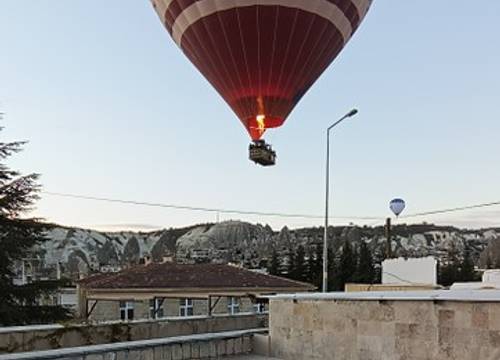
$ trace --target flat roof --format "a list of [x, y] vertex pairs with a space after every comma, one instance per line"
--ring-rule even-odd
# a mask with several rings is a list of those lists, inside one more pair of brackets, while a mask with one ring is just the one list
[[468, 302], [500, 302], [500, 290], [429, 290], [425, 291], [390, 291], [356, 292], [305, 293], [273, 295], [267, 296], [270, 300], [304, 300], [341, 301], [378, 301], [382, 300], [393, 301], [445, 301]]

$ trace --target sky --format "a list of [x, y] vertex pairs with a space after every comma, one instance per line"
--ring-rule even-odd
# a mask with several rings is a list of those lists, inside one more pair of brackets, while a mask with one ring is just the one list
[[[483, 0], [476, 1], [428, 0], [412, 1], [376, 0], [362, 25], [341, 54], [304, 97], [282, 128], [267, 131], [266, 138], [278, 152], [278, 164], [266, 169], [247, 161], [249, 138], [247, 132], [223, 100], [170, 39], [148, 0], [41, 0], [33, 1], [2, 0], [0, 4], [0, 111], [5, 113], [1, 140], [29, 140], [24, 152], [9, 160], [9, 165], [26, 173], [39, 172], [44, 191], [148, 202], [217, 208], [318, 215], [317, 219], [280, 218], [219, 213], [218, 220], [239, 219], [279, 227], [320, 226], [324, 209], [326, 127], [355, 106], [360, 113], [332, 132], [331, 195], [331, 216], [388, 217], [388, 201], [397, 196], [407, 200], [406, 214], [500, 200], [500, 106], [500, 1]], [[109, 230], [162, 228], [217, 221], [216, 213], [98, 202], [43, 194], [33, 214], [59, 224]], [[467, 227], [500, 226], [500, 207], [408, 219]], [[333, 224], [358, 223], [381, 224], [383, 220], [334, 219]]]

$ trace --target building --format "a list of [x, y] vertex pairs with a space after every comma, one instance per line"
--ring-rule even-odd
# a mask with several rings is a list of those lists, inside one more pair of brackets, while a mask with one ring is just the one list
[[69, 288], [62, 288], [57, 291], [56, 296], [56, 304], [67, 308], [72, 311], [76, 311], [78, 303], [78, 300], [76, 288], [72, 287], [67, 287]]
[[133, 267], [113, 274], [100, 274], [81, 280], [78, 285], [80, 317], [94, 321], [129, 320], [150, 318], [154, 319], [177, 316], [184, 317], [199, 315], [226, 314], [234, 314], [242, 312], [265, 312], [266, 304], [259, 297], [265, 295], [311, 291], [315, 289], [313, 285], [283, 278], [255, 272], [235, 266], [218, 264], [182, 264], [166, 262]]
[[411, 285], [420, 286], [424, 285], [429, 286], [437, 286], [437, 260], [431, 256], [427, 257], [415, 258], [403, 258], [387, 259], [382, 262], [382, 284], [389, 285]]
[[417, 291], [434, 290], [442, 288], [437, 283], [437, 260], [432, 257], [423, 257], [421, 258], [401, 258], [387, 259], [383, 261], [381, 270], [382, 280], [382, 284], [346, 284], [345, 289], [346, 292], [374, 291]]

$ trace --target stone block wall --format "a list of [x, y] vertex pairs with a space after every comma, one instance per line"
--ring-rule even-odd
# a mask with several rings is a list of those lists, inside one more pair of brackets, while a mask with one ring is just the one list
[[91, 345], [164, 338], [187, 335], [263, 328], [267, 327], [267, 315], [248, 314], [235, 316], [221, 316], [213, 317], [181, 318], [173, 320], [157, 320], [126, 322], [103, 323], [94, 325], [78, 324], [18, 327], [12, 328], [0, 328], [0, 353], [13, 353], [65, 348]]
[[486, 360], [500, 359], [500, 302], [418, 301], [334, 300], [328, 299], [308, 300], [275, 299], [270, 302], [270, 324], [271, 351], [273, 355], [284, 360], [293, 359], [360, 359], [389, 360], [393, 359]]

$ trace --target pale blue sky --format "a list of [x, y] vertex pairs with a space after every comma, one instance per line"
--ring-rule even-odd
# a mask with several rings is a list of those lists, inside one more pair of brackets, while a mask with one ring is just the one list
[[[117, 198], [190, 205], [268, 211], [323, 214], [324, 181], [324, 128], [355, 105], [361, 113], [333, 133], [333, 215], [388, 216], [388, 201], [395, 196], [406, 198], [409, 212], [500, 200], [500, 42], [500, 1], [376, 0], [364, 23], [338, 59], [307, 94], [282, 128], [268, 131], [266, 138], [278, 151], [278, 166], [261, 169], [247, 160], [248, 135], [229, 108], [168, 37], [148, 0], [1, 0], [0, 9], [0, 110], [6, 112], [2, 139], [29, 139], [27, 150], [9, 163], [22, 170], [40, 172], [45, 190]], [[214, 214], [117, 205], [44, 196], [35, 214], [62, 224], [104, 228], [113, 225], [139, 224], [166, 227], [216, 220]], [[493, 210], [417, 219], [465, 226], [500, 225], [500, 214]], [[320, 225], [322, 221], [249, 217], [242, 219], [269, 223], [277, 229], [286, 223], [292, 226]], [[222, 215], [221, 219], [239, 217]]]

